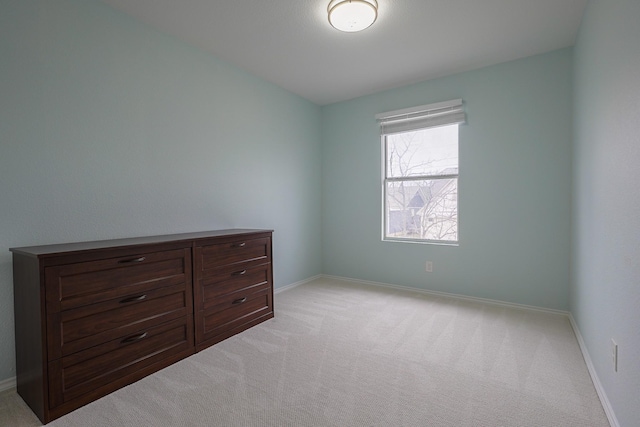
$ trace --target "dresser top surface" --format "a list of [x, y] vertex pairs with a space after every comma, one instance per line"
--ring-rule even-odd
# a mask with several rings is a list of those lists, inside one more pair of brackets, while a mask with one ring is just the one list
[[45, 257], [80, 251], [86, 251], [102, 249], [111, 249], [120, 247], [142, 245], [156, 244], [212, 238], [238, 235], [262, 233], [272, 233], [274, 230], [260, 229], [227, 229], [223, 230], [215, 230], [185, 233], [116, 239], [46, 245], [10, 248], [10, 252], [37, 257]]

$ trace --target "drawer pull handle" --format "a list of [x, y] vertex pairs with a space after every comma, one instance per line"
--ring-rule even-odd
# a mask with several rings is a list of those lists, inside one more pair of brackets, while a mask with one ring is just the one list
[[145, 299], [146, 299], [147, 295], [145, 294], [142, 295], [134, 296], [127, 298], [124, 299], [119, 302], [122, 304], [128, 303], [130, 302], [141, 301]]
[[140, 257], [131, 259], [127, 259], [118, 261], [118, 263], [122, 264], [131, 263], [138, 263], [143, 262], [146, 258], [144, 256]]
[[244, 298], [236, 299], [231, 303], [235, 305], [244, 303], [247, 299], [246, 297], [242, 297]]
[[232, 273], [233, 276], [238, 276], [243, 275], [247, 273], [247, 272], [246, 268], [245, 270], [239, 271]]
[[128, 343], [138, 341], [143, 339], [147, 337], [147, 332], [145, 332], [140, 334], [128, 337], [122, 340], [121, 343]]
[[240, 243], [232, 245], [232, 247], [239, 248], [246, 246], [246, 242], [241, 242], [243, 243]]

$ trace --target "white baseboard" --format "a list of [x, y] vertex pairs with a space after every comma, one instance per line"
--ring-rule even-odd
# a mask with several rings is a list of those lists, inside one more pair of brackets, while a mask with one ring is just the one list
[[321, 275], [320, 277], [328, 279], [338, 280], [374, 286], [390, 288], [436, 296], [455, 299], [477, 302], [488, 304], [520, 309], [530, 310], [565, 316], [569, 316], [569, 312], [567, 311], [546, 308], [508, 302], [503, 301], [463, 295], [422, 289], [392, 284], [355, 279], [337, 276]]
[[13, 377], [0, 381], [0, 392], [2, 392], [16, 388], [16, 377]]
[[507, 302], [502, 301], [436, 291], [427, 290], [385, 283], [362, 280], [345, 277], [326, 275], [317, 275], [302, 281], [278, 288], [273, 292], [278, 293], [312, 281], [321, 278], [361, 284], [366, 285], [390, 288], [455, 299], [478, 302], [495, 305], [519, 309], [530, 310], [565, 316], [567, 317], [576, 337], [588, 370], [595, 388], [611, 427], [620, 427], [614, 412], [600, 381], [594, 367], [583, 339], [574, 318], [570, 312], [540, 307]]
[[274, 289], [274, 294], [278, 294], [284, 291], [286, 291], [292, 289], [296, 287], [312, 281], [322, 277], [321, 275], [318, 275], [311, 277], [298, 282], [297, 282], [287, 285], [280, 287]]
[[589, 373], [595, 388], [611, 427], [620, 427], [612, 407], [603, 388], [596, 371], [589, 354], [579, 329], [577, 324], [571, 313], [569, 313], [569, 319], [585, 361]]
[[[288, 290], [292, 289], [298, 286], [312, 281], [321, 277], [320, 275], [317, 275], [304, 280], [281, 287], [273, 290], [275, 294]], [[11, 390], [16, 388], [16, 377], [13, 377], [0, 381], [0, 392]]]

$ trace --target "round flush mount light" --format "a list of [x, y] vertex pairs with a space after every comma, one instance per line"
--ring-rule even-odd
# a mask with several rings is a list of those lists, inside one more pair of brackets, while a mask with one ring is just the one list
[[331, 25], [338, 30], [346, 32], [356, 32], [364, 30], [373, 24], [377, 17], [377, 11], [378, 5], [376, 0], [332, 0], [328, 6], [328, 18]]

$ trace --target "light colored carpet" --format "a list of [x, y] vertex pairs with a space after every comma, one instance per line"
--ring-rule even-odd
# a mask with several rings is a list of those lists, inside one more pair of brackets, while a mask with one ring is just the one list
[[[50, 426], [343, 426], [462, 426], [485, 427], [504, 426], [609, 427], [572, 330], [565, 316], [338, 281], [322, 278], [276, 295], [275, 318], [52, 422]], [[14, 426], [40, 425], [13, 391], [0, 395], [0, 424]]]

